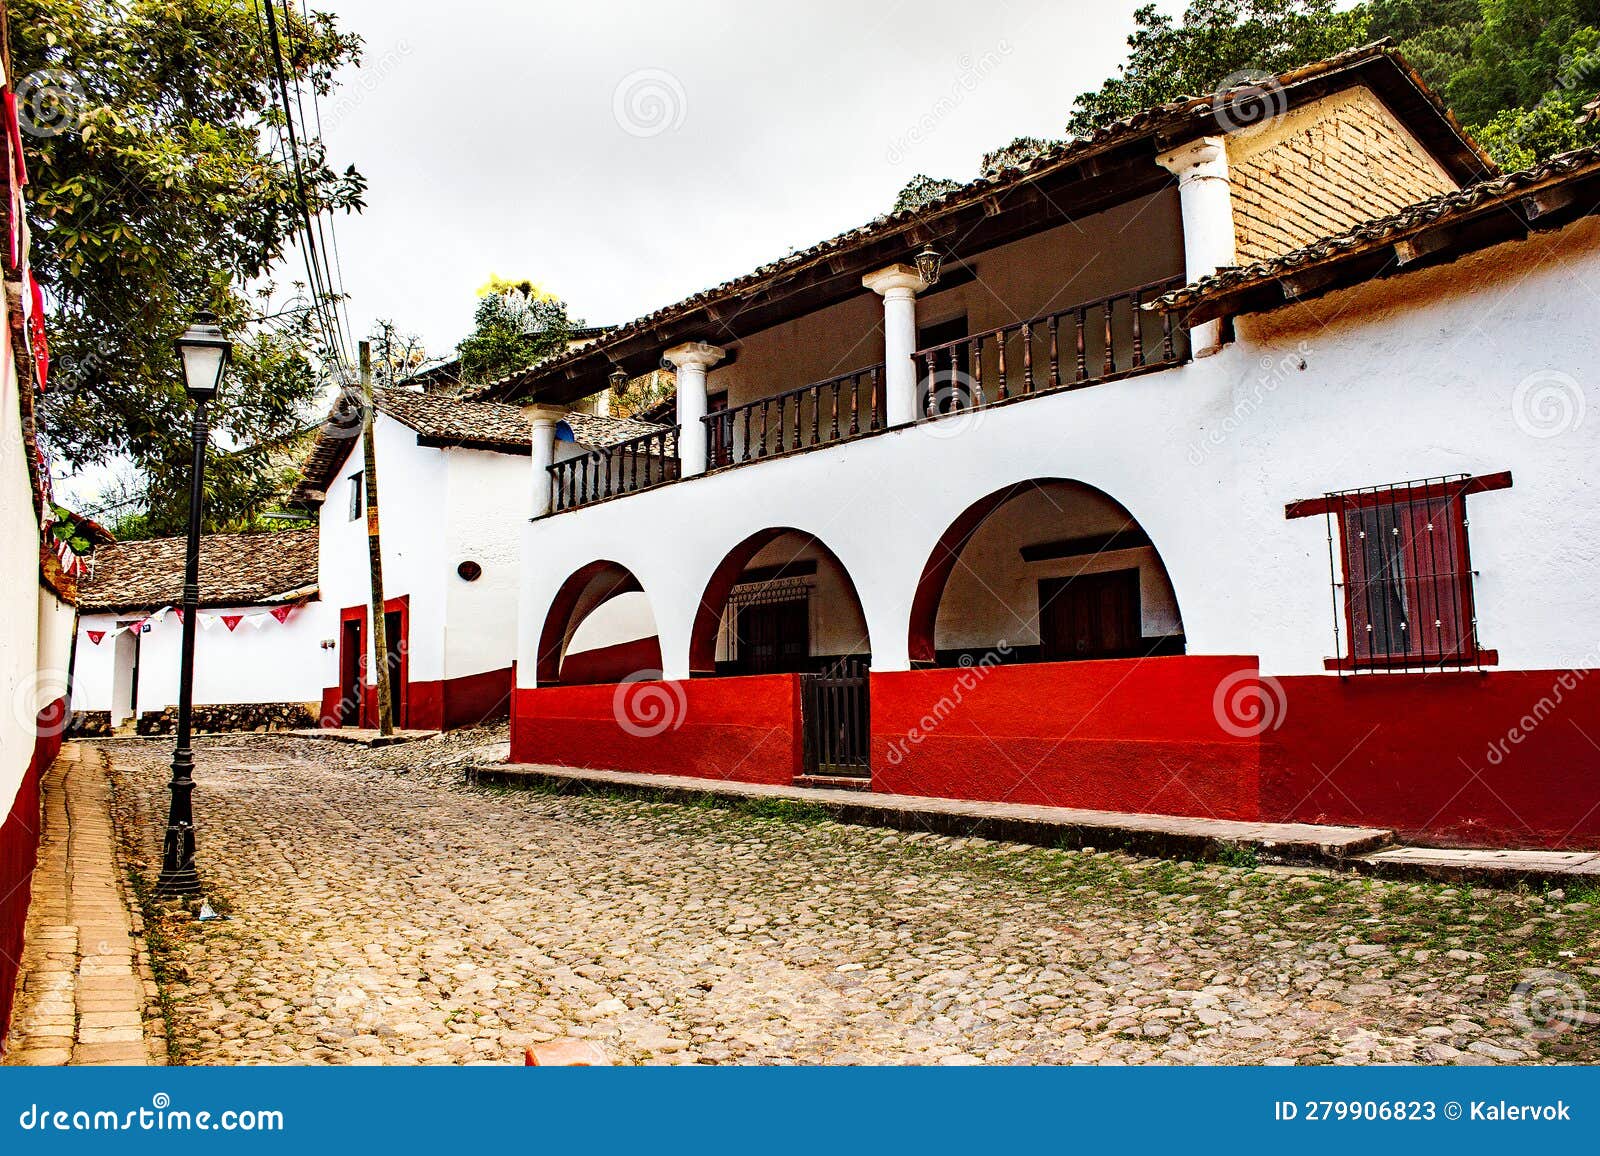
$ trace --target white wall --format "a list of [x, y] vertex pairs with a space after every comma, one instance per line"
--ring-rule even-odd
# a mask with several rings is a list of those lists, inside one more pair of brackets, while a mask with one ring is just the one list
[[[442, 453], [448, 476], [448, 549], [436, 560], [443, 570], [444, 614], [444, 677], [455, 678], [510, 667], [515, 655], [515, 629], [520, 581], [520, 527], [529, 513], [529, 457], [464, 448], [433, 452]], [[480, 577], [468, 583], [456, 571], [464, 560], [476, 561], [483, 569]]]
[[[321, 638], [330, 637], [326, 603], [312, 602], [293, 612], [285, 624], [268, 617], [259, 629], [243, 621], [231, 633], [222, 622], [196, 631], [194, 702], [200, 705], [267, 702], [319, 703], [323, 687], [317, 659]], [[118, 653], [131, 651], [133, 633], [109, 636], [117, 624], [140, 618], [140, 613], [81, 615], [74, 668], [73, 711], [110, 711], [126, 676], [126, 659], [119, 674]], [[182, 625], [171, 611], [139, 637], [138, 713], [154, 712], [177, 703]], [[261, 606], [203, 609], [204, 615], [265, 613]], [[88, 632], [107, 632], [97, 645], [90, 640]]]
[[0, 590], [7, 592], [0, 600], [0, 806], [8, 813], [35, 750], [37, 712], [37, 653], [39, 617], [35, 593], [39, 584], [39, 529], [33, 503], [22, 432], [18, 374], [13, 359], [7, 303], [0, 300]]
[[582, 619], [574, 631], [565, 653], [570, 655], [650, 638], [657, 634], [654, 617], [646, 594], [642, 591], [632, 591], [617, 595], [597, 607]]
[[[386, 600], [410, 596], [408, 675], [415, 682], [444, 678], [444, 583], [448, 550], [447, 520], [450, 508], [450, 479], [441, 450], [417, 446], [417, 433], [381, 412], [375, 418], [384, 590]], [[363, 470], [363, 442], [359, 433], [351, 439], [351, 452], [321, 507], [319, 579], [322, 600], [330, 610], [328, 638], [335, 637], [340, 609], [370, 606], [370, 580], [365, 516], [348, 518], [348, 477]], [[337, 648], [323, 652], [322, 686], [338, 685]], [[369, 671], [371, 667], [371, 634], [368, 630]]]
[[[1285, 520], [1284, 504], [1337, 489], [1450, 473], [1514, 472], [1514, 488], [1467, 498], [1481, 641], [1509, 668], [1595, 667], [1600, 614], [1592, 589], [1600, 546], [1600, 401], [1591, 377], [1600, 352], [1592, 285], [1600, 282], [1600, 224], [1591, 219], [1554, 235], [1502, 246], [1447, 266], [1325, 297], [1298, 309], [1239, 321], [1239, 339], [1214, 357], [1125, 381], [1017, 402], [808, 453], [713, 474], [529, 523], [519, 635], [519, 683], [533, 685], [531, 655], [549, 603], [567, 574], [595, 558], [614, 559], [638, 576], [655, 612], [668, 677], [685, 677], [693, 611], [715, 565], [740, 540], [768, 526], [792, 526], [820, 536], [852, 575], [865, 607], [877, 669], [906, 667], [909, 613], [918, 575], [942, 532], [973, 500], [1024, 479], [1061, 476], [1096, 487], [1121, 503], [1150, 535], [1172, 579], [1190, 654], [1256, 654], [1268, 673], [1320, 673], [1334, 646], [1328, 551], [1323, 519]], [[1549, 380], [1587, 405], [1589, 417], [1548, 438], [1525, 433], [1528, 385]]]
[[[409, 678], [414, 682], [454, 678], [508, 667], [513, 659], [521, 542], [518, 530], [529, 510], [529, 457], [521, 455], [419, 446], [415, 431], [380, 412], [375, 419], [385, 599], [409, 596]], [[335, 637], [340, 609], [370, 605], [370, 580], [365, 517], [349, 519], [348, 478], [362, 470], [362, 439], [352, 437], [350, 454], [329, 490], [320, 517], [320, 585], [329, 613], [329, 638]], [[324, 687], [338, 685], [337, 649], [327, 651], [321, 668]], [[464, 560], [478, 561], [484, 572], [474, 583], [459, 578], [456, 567]]]

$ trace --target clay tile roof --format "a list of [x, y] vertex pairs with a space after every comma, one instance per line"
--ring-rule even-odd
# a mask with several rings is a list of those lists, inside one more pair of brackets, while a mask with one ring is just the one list
[[602, 448], [669, 428], [663, 424], [638, 420], [572, 412], [563, 417], [560, 425], [565, 426], [576, 444], [591, 448]]
[[[992, 170], [917, 208], [890, 213], [626, 323], [611, 327], [601, 338], [474, 388], [467, 396], [513, 398], [526, 396], [537, 387], [575, 374], [577, 367], [641, 337], [655, 337], [665, 326], [699, 310], [798, 278], [808, 271], [840, 261], [844, 255], [890, 236], [909, 233], [975, 203], [995, 205], [998, 197], [1047, 173], [1086, 163], [1095, 155], [1145, 136], [1180, 138], [1218, 129], [1219, 95], [1209, 92], [1201, 96], [1184, 96], [1108, 123], [1085, 137], [1059, 142], [1020, 163]], [[1395, 48], [1387, 38], [1279, 74], [1263, 85], [1287, 92], [1338, 73], [1385, 59], [1392, 65], [1390, 81], [1435, 115], [1450, 165], [1459, 177], [1499, 172], [1494, 162], [1466, 133]], [[1258, 87], [1245, 87], [1232, 99], [1253, 100]]]
[[[1600, 170], [1600, 144], [1564, 153], [1526, 169], [1488, 179], [1462, 189], [1428, 198], [1388, 216], [1374, 219], [1263, 262], [1223, 270], [1182, 287], [1146, 304], [1146, 308], [1166, 311], [1187, 310], [1263, 282], [1276, 282], [1313, 268], [1385, 248], [1424, 231], [1472, 217], [1528, 195], [1532, 191]], [[1504, 237], [1485, 233], [1482, 243], [1496, 243]], [[1392, 262], [1386, 271], [1393, 271], [1399, 264]]]
[[[315, 591], [318, 583], [318, 530], [203, 535], [201, 542], [200, 605], [212, 607], [274, 603], [297, 599]], [[79, 609], [84, 612], [153, 609], [181, 602], [186, 538], [173, 537], [101, 546], [95, 551], [91, 575], [79, 584]]]
[[[506, 453], [529, 454], [531, 424], [517, 407], [496, 402], [465, 400], [454, 396], [401, 389], [375, 390], [375, 399], [378, 410], [417, 432], [419, 440], [435, 445], [446, 445]], [[303, 466], [302, 477], [289, 496], [290, 503], [316, 505], [350, 453], [360, 432], [360, 413], [341, 399], [331, 409]]]
[[396, 388], [376, 391], [376, 403], [379, 410], [427, 438], [468, 447], [529, 453], [531, 426], [528, 418], [515, 406], [495, 402], [466, 400], [440, 394], [419, 393]]

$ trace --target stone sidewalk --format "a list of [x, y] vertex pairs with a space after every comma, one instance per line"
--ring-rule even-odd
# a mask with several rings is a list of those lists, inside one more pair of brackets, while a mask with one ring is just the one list
[[141, 938], [142, 918], [131, 913], [117, 858], [111, 816], [111, 790], [104, 753], [92, 748], [69, 743], [43, 779], [44, 823], [26, 931], [21, 976], [6, 1065], [134, 1065], [166, 1063], [166, 1044], [155, 984]]
[[1405, 881], [1425, 880], [1507, 887], [1521, 884], [1554, 886], [1600, 880], [1600, 853], [1512, 849], [1441, 849], [1397, 844], [1395, 833], [1386, 829], [1291, 823], [1252, 822], [975, 801], [800, 786], [754, 784], [686, 776], [507, 762], [475, 762], [465, 768], [469, 780], [485, 785], [534, 786], [561, 791], [604, 790], [676, 802], [713, 799], [799, 804], [819, 809], [836, 822], [1002, 840], [1043, 846], [1112, 848], [1150, 857], [1210, 860], [1247, 848], [1260, 863], [1322, 867]]

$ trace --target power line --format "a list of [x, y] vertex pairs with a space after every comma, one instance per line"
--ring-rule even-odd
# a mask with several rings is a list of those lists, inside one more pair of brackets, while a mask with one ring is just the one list
[[335, 313], [330, 317], [330, 303], [333, 299], [331, 280], [317, 245], [318, 231], [314, 224], [302, 170], [299, 137], [296, 131], [295, 110], [290, 105], [289, 84], [277, 24], [277, 17], [272, 0], [258, 0], [259, 7], [265, 11], [268, 41], [287, 138], [288, 161], [293, 175], [296, 202], [302, 224], [303, 251], [315, 307], [328, 341], [332, 345], [340, 378], [345, 379], [349, 362], [347, 337]]

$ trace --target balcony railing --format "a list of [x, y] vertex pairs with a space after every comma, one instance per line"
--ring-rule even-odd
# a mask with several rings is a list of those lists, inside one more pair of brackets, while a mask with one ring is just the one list
[[883, 365], [875, 365], [706, 415], [710, 468], [741, 464], [848, 440], [884, 428]]
[[679, 476], [678, 426], [664, 426], [658, 430], [606, 447], [594, 449], [547, 467], [551, 478], [551, 510], [557, 513], [623, 494], [640, 491], [677, 480]]
[[929, 419], [1015, 398], [1097, 384], [1178, 364], [1189, 356], [1188, 333], [1166, 313], [1155, 315], [1144, 311], [1143, 304], [1184, 283], [1181, 275], [920, 350], [916, 353], [921, 373], [919, 414]]

